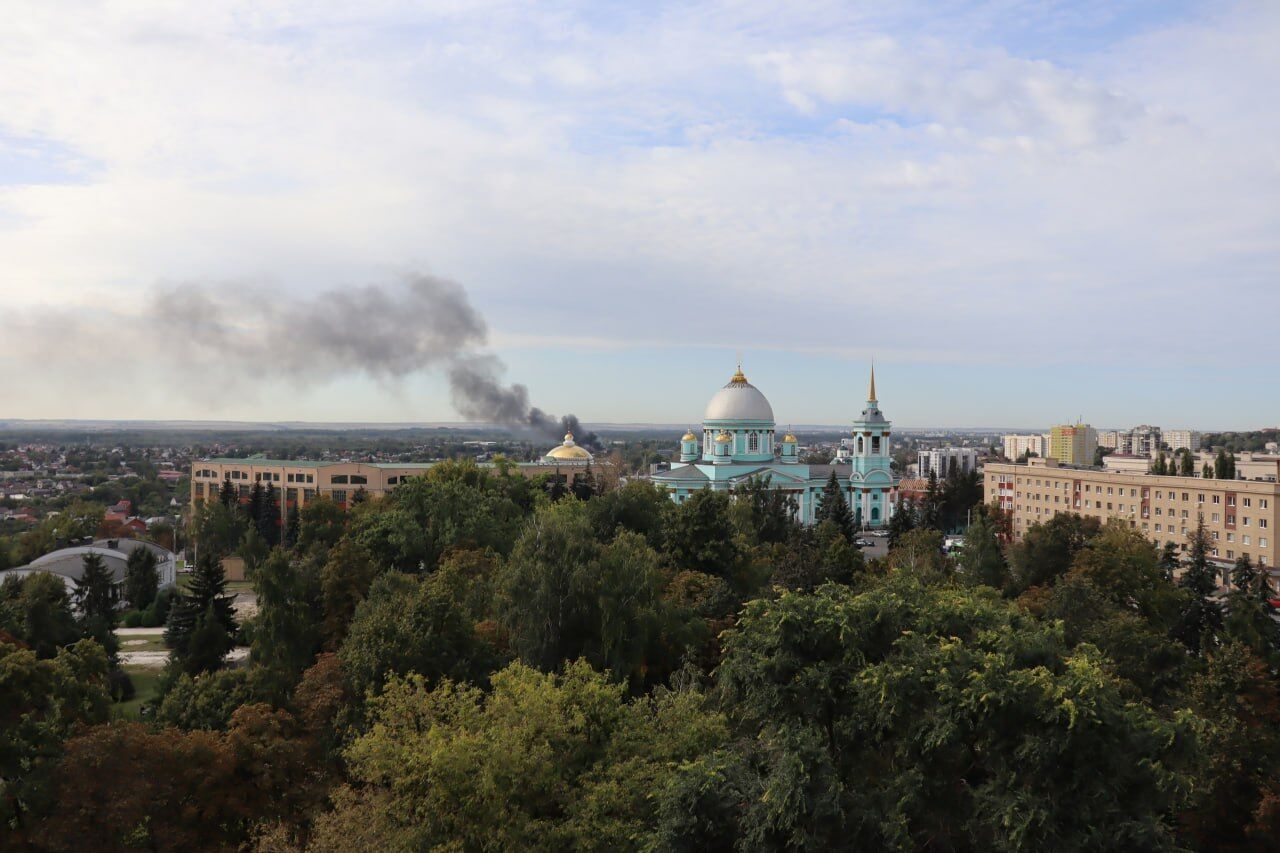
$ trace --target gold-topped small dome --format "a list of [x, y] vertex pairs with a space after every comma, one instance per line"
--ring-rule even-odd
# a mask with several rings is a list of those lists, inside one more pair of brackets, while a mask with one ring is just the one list
[[726, 431], [721, 431], [715, 438], [716, 443], [727, 443], [732, 441], [732, 436]]
[[575, 444], [574, 437], [571, 432], [567, 432], [562, 445], [552, 448], [544, 458], [552, 460], [573, 461], [590, 461], [593, 457], [587, 450]]
[[731, 377], [730, 384], [748, 384], [748, 381], [743, 372], [740, 363], [735, 374]]
[[781, 438], [782, 443], [796, 443], [797, 439], [795, 435], [789, 432]]
[[698, 437], [694, 434], [692, 430], [688, 430], [682, 437], [681, 441], [696, 441]]

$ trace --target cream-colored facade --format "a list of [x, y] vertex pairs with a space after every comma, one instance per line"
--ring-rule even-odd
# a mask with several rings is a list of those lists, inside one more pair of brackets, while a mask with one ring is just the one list
[[[318, 496], [324, 496], [347, 507], [358, 490], [371, 497], [385, 494], [410, 479], [423, 475], [437, 463], [395, 463], [327, 462], [254, 458], [215, 458], [192, 462], [191, 497], [193, 505], [208, 498], [217, 499], [224, 482], [230, 482], [241, 499], [247, 499], [255, 482], [274, 485], [281, 502], [282, 514], [291, 505], [301, 507]], [[567, 486], [590, 471], [597, 480], [607, 486], [616, 480], [616, 466], [612, 460], [594, 461], [590, 458], [556, 459], [549, 456], [539, 462], [514, 464], [514, 469], [530, 478], [545, 474], [560, 477]], [[481, 467], [496, 467], [496, 463], [482, 463]]]
[[1041, 457], [1047, 456], [1050, 445], [1050, 434], [1010, 434], [1002, 436], [1003, 455], [1010, 460], [1016, 460], [1027, 454], [1031, 454]]
[[1049, 452], [1048, 456], [1057, 459], [1061, 464], [1076, 465], [1092, 465], [1097, 446], [1097, 433], [1090, 425], [1080, 423], [1073, 425], [1061, 425], [1052, 427]]
[[996, 502], [1012, 515], [1014, 537], [1019, 538], [1034, 524], [1044, 522], [1063, 511], [1101, 519], [1120, 518], [1158, 544], [1170, 541], [1183, 545], [1201, 517], [1212, 540], [1213, 556], [1221, 561], [1231, 561], [1246, 554], [1257, 564], [1275, 567], [1277, 554], [1275, 537], [1280, 520], [1280, 483], [1221, 479], [1217, 480], [1120, 472], [1061, 466], [1053, 459], [1031, 459], [1028, 464], [988, 463], [984, 469], [985, 500]]

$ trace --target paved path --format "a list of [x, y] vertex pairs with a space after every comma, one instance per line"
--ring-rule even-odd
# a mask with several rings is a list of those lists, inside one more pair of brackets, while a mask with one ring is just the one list
[[[168, 649], [158, 650], [150, 650], [130, 652], [123, 645], [118, 656], [122, 665], [146, 668], [162, 669], [168, 661], [170, 653]], [[236, 647], [227, 656], [226, 661], [231, 662], [238, 662], [247, 659], [249, 652], [248, 647]]]

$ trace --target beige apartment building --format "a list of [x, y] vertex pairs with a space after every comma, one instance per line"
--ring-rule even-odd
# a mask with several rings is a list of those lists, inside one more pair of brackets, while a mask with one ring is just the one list
[[[224, 482], [230, 482], [241, 499], [247, 499], [255, 483], [274, 485], [280, 498], [282, 515], [290, 505], [301, 507], [318, 496], [325, 496], [346, 508], [357, 491], [362, 491], [371, 497], [386, 494], [409, 479], [423, 475], [437, 463], [387, 463], [280, 460], [252, 457], [248, 458], [216, 458], [192, 462], [191, 495], [193, 505], [207, 499], [216, 499]], [[545, 474], [559, 479], [568, 486], [591, 470], [593, 476], [606, 485], [616, 481], [616, 465], [611, 459], [597, 460], [567, 437], [565, 444], [554, 448], [538, 462], [514, 463], [513, 468], [529, 478]], [[480, 463], [481, 467], [495, 468], [497, 463]]]
[[1246, 554], [1257, 564], [1275, 567], [1277, 556], [1275, 536], [1280, 519], [1280, 484], [1274, 482], [1202, 479], [1061, 466], [1054, 458], [1029, 460], [1028, 464], [988, 463], [985, 468], [985, 501], [994, 501], [1012, 514], [1014, 538], [1022, 536], [1028, 528], [1064, 511], [1102, 519], [1122, 519], [1160, 545], [1170, 541], [1183, 545], [1202, 517], [1212, 542], [1212, 556], [1224, 564]]

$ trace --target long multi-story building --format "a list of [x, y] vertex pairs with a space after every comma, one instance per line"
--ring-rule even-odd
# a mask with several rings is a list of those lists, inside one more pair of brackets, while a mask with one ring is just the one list
[[[246, 458], [213, 458], [192, 462], [191, 495], [193, 505], [207, 499], [216, 499], [225, 483], [230, 483], [240, 499], [248, 499], [254, 483], [274, 486], [280, 497], [282, 514], [289, 506], [301, 507], [318, 496], [324, 496], [345, 507], [360, 490], [370, 497], [386, 494], [402, 483], [424, 474], [437, 463], [329, 462], [325, 461], [285, 460], [250, 457]], [[515, 469], [529, 478], [544, 474], [559, 478], [567, 485], [594, 468], [594, 476], [612, 477], [614, 465], [610, 460], [595, 460], [587, 450], [575, 444], [572, 435], [566, 435], [564, 443], [551, 448], [539, 462], [513, 463]], [[480, 463], [482, 467], [496, 467], [496, 463]]]
[[1011, 514], [1015, 539], [1022, 536], [1032, 525], [1046, 521], [1062, 511], [1102, 519], [1121, 519], [1158, 544], [1171, 541], [1183, 545], [1202, 517], [1212, 542], [1212, 557], [1225, 563], [1247, 554], [1258, 565], [1275, 566], [1277, 554], [1274, 536], [1280, 523], [1280, 482], [1220, 480], [1120, 472], [1060, 465], [1055, 459], [1031, 459], [1027, 464], [989, 463], [984, 468], [985, 500], [997, 503]]
[[918, 451], [918, 476], [925, 479], [933, 472], [939, 480], [945, 479], [954, 472], [963, 474], [978, 470], [978, 452], [975, 448], [955, 447], [944, 447]]
[[1078, 423], [1074, 425], [1061, 425], [1052, 427], [1049, 451], [1047, 456], [1057, 459], [1061, 464], [1086, 466], [1092, 465], [1097, 445], [1097, 434], [1093, 427], [1087, 424]]

